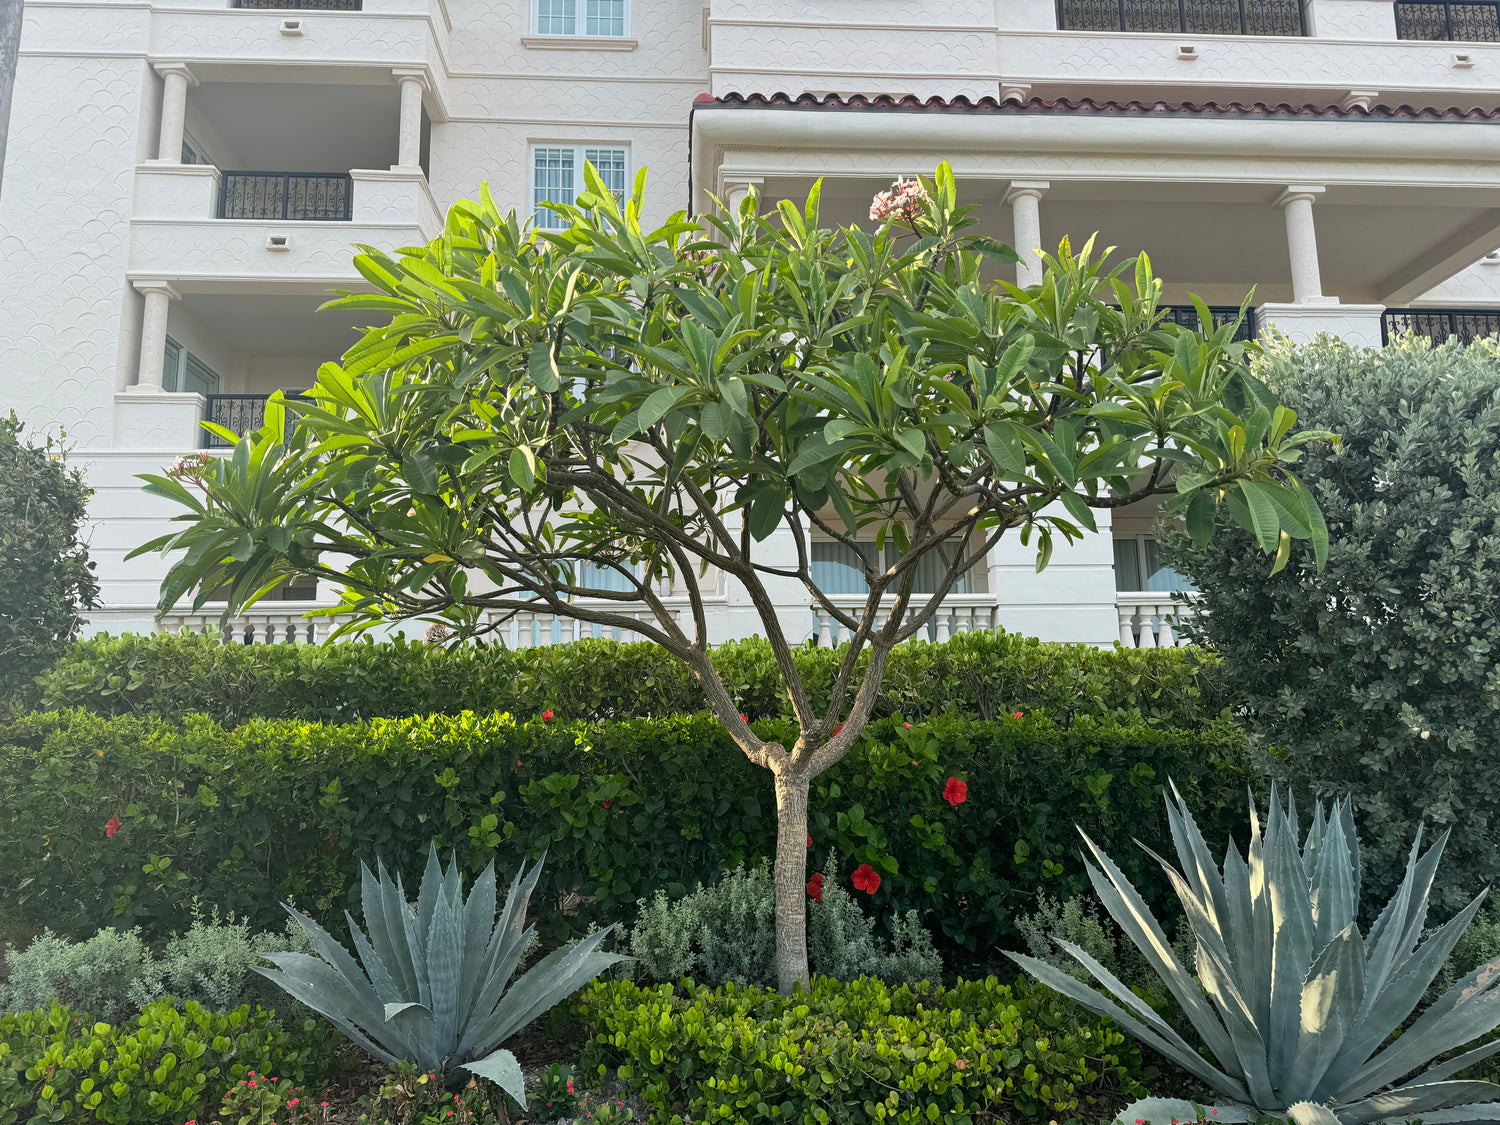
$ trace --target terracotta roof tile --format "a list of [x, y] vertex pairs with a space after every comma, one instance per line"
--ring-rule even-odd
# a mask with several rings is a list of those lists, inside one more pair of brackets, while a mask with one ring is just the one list
[[767, 108], [869, 112], [951, 112], [989, 114], [1069, 114], [1107, 116], [1179, 116], [1229, 118], [1305, 118], [1451, 120], [1495, 122], [1500, 119], [1500, 110], [1402, 105], [1343, 108], [1337, 105], [1245, 103], [1150, 102], [1060, 98], [1050, 101], [1037, 97], [1024, 102], [986, 97], [974, 101], [962, 95], [952, 98], [878, 95], [871, 98], [859, 94], [846, 98], [833, 94], [820, 98], [810, 94], [729, 94], [715, 98], [699, 94], [694, 108]]

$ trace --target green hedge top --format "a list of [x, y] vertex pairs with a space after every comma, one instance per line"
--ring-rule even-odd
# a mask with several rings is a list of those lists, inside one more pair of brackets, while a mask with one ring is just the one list
[[[705, 714], [595, 724], [471, 714], [334, 725], [258, 720], [231, 729], [199, 716], [180, 724], [75, 711], [34, 714], [0, 728], [0, 853], [6, 861], [0, 908], [71, 934], [105, 924], [140, 924], [156, 934], [179, 928], [195, 897], [269, 928], [283, 924], [276, 901], [285, 898], [338, 926], [336, 907], [351, 905], [359, 860], [379, 856], [416, 876], [430, 841], [453, 850], [470, 877], [493, 859], [504, 876], [546, 851], [546, 872], [533, 904], [538, 921], [558, 939], [598, 921], [629, 920], [636, 900], [662, 889], [679, 895], [738, 862], [772, 854], [776, 817], [770, 775], [746, 761], [717, 722]], [[1248, 771], [1240, 736], [1226, 720], [1192, 731], [1082, 715], [1065, 728], [1040, 715], [987, 721], [940, 715], [926, 721], [880, 720], [843, 762], [816, 780], [811, 805], [811, 862], [820, 868], [835, 849], [846, 876], [865, 862], [883, 875], [878, 894], [858, 898], [879, 916], [914, 908], [947, 942], [983, 949], [1009, 930], [1011, 911], [1029, 912], [1040, 889], [1065, 898], [1085, 887], [1075, 824], [1104, 846], [1153, 903], [1170, 893], [1154, 864], [1130, 841], [1169, 839], [1160, 792], [1170, 777], [1182, 787], [1215, 848], [1242, 820]], [[785, 720], [754, 720], [762, 735], [787, 734]], [[966, 782], [966, 797], [955, 804], [952, 777]]]
[[[329, 645], [223, 645], [213, 636], [128, 635], [82, 641], [41, 680], [47, 707], [82, 707], [105, 715], [146, 714], [174, 719], [200, 713], [232, 725], [256, 717], [338, 722], [465, 711], [531, 713], [550, 707], [563, 719], [602, 720], [690, 713], [706, 708], [701, 688], [686, 669], [654, 644], [594, 640], [519, 650], [472, 646], [447, 649], [402, 641]], [[1082, 714], [1123, 716], [1137, 711], [1145, 720], [1190, 728], [1215, 719], [1228, 704], [1215, 657], [1196, 649], [1102, 651], [1085, 645], [1055, 644], [999, 632], [961, 634], [945, 644], [908, 643], [897, 648], [890, 661], [876, 714], [904, 713], [909, 719], [954, 712], [989, 719], [1018, 710], [1045, 710], [1061, 723]], [[758, 638], [719, 646], [713, 661], [742, 709], [757, 719], [790, 713], [768, 644]], [[815, 702], [825, 698], [836, 668], [837, 650], [806, 648], [796, 656]]]

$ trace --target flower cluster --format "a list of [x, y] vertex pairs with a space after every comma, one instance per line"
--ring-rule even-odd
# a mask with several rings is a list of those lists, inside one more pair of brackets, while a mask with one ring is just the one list
[[871, 221], [882, 221], [893, 220], [912, 223], [924, 213], [926, 203], [931, 199], [919, 180], [908, 181], [899, 178], [889, 189], [878, 193], [873, 197], [869, 215]]
[[178, 481], [189, 480], [201, 480], [213, 459], [207, 452], [196, 452], [180, 456], [166, 469], [167, 475]]
[[251, 1072], [223, 1095], [218, 1120], [238, 1122], [258, 1121], [276, 1125], [324, 1125], [329, 1119], [329, 1102], [315, 1103], [307, 1097], [303, 1089], [290, 1081]]

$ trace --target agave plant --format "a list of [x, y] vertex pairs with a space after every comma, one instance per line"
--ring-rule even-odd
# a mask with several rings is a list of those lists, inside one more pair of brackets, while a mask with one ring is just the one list
[[[1430, 890], [1447, 835], [1423, 854], [1419, 827], [1400, 887], [1366, 934], [1359, 929], [1360, 850], [1349, 804], [1317, 805], [1304, 842], [1300, 836], [1294, 799], [1283, 809], [1274, 789], [1264, 836], [1252, 801], [1250, 845], [1243, 858], [1232, 842], [1219, 868], [1175, 785], [1166, 807], [1181, 871], [1158, 856], [1180, 899], [1196, 940], [1196, 977], [1180, 965], [1160, 926], [1120, 869], [1085, 834], [1090, 879], [1106, 908], [1161, 978], [1206, 1048], [1202, 1053], [1085, 951], [1068, 942], [1058, 942], [1107, 989], [1107, 995], [1032, 957], [1010, 954], [1031, 976], [1115, 1022], [1230, 1101], [1207, 1115], [1213, 1121], [1245, 1121], [1268, 1115], [1306, 1125], [1353, 1125], [1416, 1116], [1426, 1125], [1500, 1122], [1500, 1085], [1453, 1077], [1500, 1049], [1499, 1039], [1412, 1074], [1500, 1026], [1500, 957], [1483, 965], [1448, 990], [1395, 1039], [1390, 1037], [1409, 1018], [1478, 909], [1484, 893], [1423, 941]], [[1161, 1125], [1200, 1117], [1191, 1103], [1151, 1099], [1127, 1107], [1118, 1120]]]
[[408, 904], [399, 874], [393, 882], [381, 862], [377, 875], [362, 863], [361, 904], [368, 935], [346, 913], [358, 960], [309, 917], [285, 907], [308, 937], [317, 955], [282, 953], [266, 955], [276, 968], [259, 970], [300, 1002], [325, 1016], [358, 1045], [387, 1064], [404, 1059], [452, 1084], [464, 1080], [464, 1069], [492, 1081], [524, 1107], [526, 1103], [521, 1070], [513, 1053], [499, 1048], [506, 1039], [624, 957], [596, 952], [609, 930], [594, 933], [573, 946], [555, 950], [515, 980], [511, 980], [535, 931], [524, 919], [543, 864], [517, 873], [497, 920], [494, 864], [482, 872], [465, 901], [456, 860], [442, 871], [435, 848], [430, 853], [416, 904]]

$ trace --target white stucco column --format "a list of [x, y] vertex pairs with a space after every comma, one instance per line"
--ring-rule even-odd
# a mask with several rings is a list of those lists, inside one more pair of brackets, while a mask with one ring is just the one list
[[1017, 268], [1017, 285], [1024, 287], [1040, 283], [1045, 272], [1039, 253], [1043, 249], [1039, 211], [1039, 200], [1051, 185], [1045, 181], [1012, 181], [1003, 201], [1012, 208], [1015, 249], [1020, 258]]
[[134, 282], [135, 287], [144, 297], [138, 371], [136, 383], [126, 389], [130, 392], [142, 394], [159, 394], [163, 392], [162, 379], [165, 356], [169, 305], [171, 301], [180, 297], [180, 293], [167, 282]]
[[763, 181], [763, 177], [731, 177], [724, 179], [720, 196], [729, 214], [737, 214], [740, 205], [752, 190], [758, 190]]
[[187, 90], [198, 84], [186, 64], [178, 62], [157, 63], [154, 68], [163, 76], [164, 84], [156, 162], [180, 165], [184, 136]]
[[410, 169], [420, 167], [421, 127], [423, 95], [428, 86], [425, 72], [420, 70], [398, 69], [391, 72], [398, 83], [400, 94], [398, 156], [396, 168]]
[[1290, 185], [1275, 201], [1284, 213], [1294, 302], [1300, 304], [1323, 304], [1336, 303], [1336, 299], [1325, 298], [1322, 292], [1320, 268], [1312, 204], [1326, 189], [1321, 185]]

